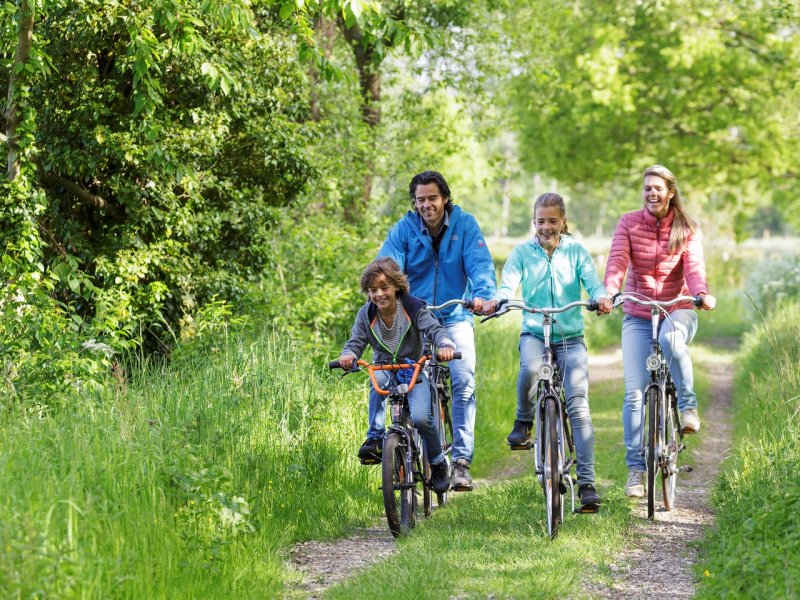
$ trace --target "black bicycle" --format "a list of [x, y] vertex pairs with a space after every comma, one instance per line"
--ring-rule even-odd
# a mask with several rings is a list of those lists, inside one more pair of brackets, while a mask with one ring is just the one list
[[[452, 427], [450, 423], [448, 386], [449, 370], [438, 362], [433, 354], [425, 354], [416, 363], [370, 363], [359, 359], [355, 365], [367, 368], [374, 390], [387, 398], [392, 421], [384, 437], [381, 462], [382, 466], [382, 491], [387, 521], [391, 532], [396, 537], [407, 533], [415, 526], [418, 508], [417, 485], [422, 482], [424, 516], [430, 516], [433, 510], [433, 496], [436, 494], [438, 507], [445, 504], [448, 492], [436, 493], [432, 485], [430, 464], [418, 431], [413, 427], [407, 397], [419, 380], [420, 373], [424, 367], [432, 384], [432, 409], [444, 452], [449, 450], [452, 438]], [[409, 383], [399, 381], [398, 371], [412, 369]], [[375, 375], [376, 371], [383, 371], [388, 378], [384, 388], [379, 384]], [[329, 362], [329, 368], [342, 368], [338, 361]], [[461, 359], [461, 353], [455, 352], [454, 359]], [[352, 372], [362, 370], [356, 367]]]
[[692, 302], [695, 307], [702, 307], [703, 301], [701, 296], [681, 296], [669, 301], [657, 301], [628, 294], [617, 294], [613, 302], [615, 307], [627, 301], [651, 308], [652, 333], [649, 353], [645, 364], [650, 373], [650, 381], [644, 391], [642, 413], [643, 417], [641, 446], [641, 452], [645, 457], [647, 476], [647, 518], [653, 521], [655, 513], [655, 491], [656, 475], [660, 471], [664, 508], [667, 512], [674, 509], [677, 473], [693, 471], [691, 466], [678, 466], [678, 456], [686, 447], [678, 409], [676, 388], [658, 340], [661, 313], [670, 318], [666, 308], [682, 302]]
[[551, 540], [556, 537], [558, 529], [564, 518], [563, 498], [569, 486], [573, 512], [575, 512], [575, 492], [571, 470], [575, 464], [573, 438], [567, 415], [562, 379], [551, 344], [552, 314], [560, 313], [578, 306], [583, 306], [592, 311], [599, 310], [596, 302], [578, 301], [556, 308], [531, 307], [519, 300], [501, 300], [497, 306], [497, 312], [481, 321], [497, 317], [513, 310], [542, 314], [544, 349], [539, 374], [536, 407], [536, 421], [534, 441], [523, 446], [517, 446], [512, 449], [534, 449], [534, 461], [535, 473], [544, 493], [545, 499], [548, 534]]

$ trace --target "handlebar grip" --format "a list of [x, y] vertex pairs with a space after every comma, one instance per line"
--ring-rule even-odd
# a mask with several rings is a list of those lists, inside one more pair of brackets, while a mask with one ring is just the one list
[[331, 369], [335, 369], [339, 368], [340, 369], [342, 368], [338, 359], [337, 361], [332, 361], [328, 363], [328, 368]]
[[462, 352], [456, 351], [458, 352], [454, 352], [453, 359], [454, 360], [458, 360], [462, 359]]
[[703, 305], [703, 297], [698, 295], [699, 296], [695, 296], [695, 298], [693, 302], [693, 305], [698, 308], [702, 307]]
[[586, 311], [597, 312], [599, 311], [599, 303], [590, 301], [590, 302], [586, 308], [588, 310]]
[[464, 300], [464, 307], [465, 309], [470, 310], [473, 308], [473, 303], [472, 299], [468, 299]]

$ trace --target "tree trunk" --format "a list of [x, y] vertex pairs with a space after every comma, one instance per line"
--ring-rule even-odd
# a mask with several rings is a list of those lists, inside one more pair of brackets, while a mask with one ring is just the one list
[[34, 12], [29, 0], [21, 0], [21, 19], [17, 45], [13, 62], [10, 69], [6, 113], [6, 141], [8, 146], [7, 167], [7, 174], [9, 181], [13, 181], [19, 173], [19, 142], [17, 134], [17, 128], [21, 119], [20, 110], [15, 98], [15, 90], [18, 77], [18, 67], [26, 62], [30, 53], [34, 23]]
[[[332, 52], [335, 41], [335, 33], [336, 23], [333, 21], [322, 16], [315, 18], [314, 27], [316, 37], [319, 41], [319, 45], [325, 60], [329, 59]], [[321, 121], [323, 116], [321, 112], [319, 97], [319, 90], [322, 84], [321, 76], [319, 67], [315, 64], [309, 65], [309, 75], [311, 84], [310, 89], [310, 110], [312, 119], [316, 122]]]
[[[353, 52], [359, 76], [362, 121], [366, 124], [372, 133], [380, 122], [381, 77], [379, 61], [376, 60], [374, 47], [363, 44], [363, 33], [358, 24], [348, 27], [340, 16], [338, 23], [340, 29]], [[345, 219], [349, 222], [356, 222], [360, 220], [370, 202], [375, 165], [371, 154], [364, 159], [365, 171], [361, 199], [345, 206]]]

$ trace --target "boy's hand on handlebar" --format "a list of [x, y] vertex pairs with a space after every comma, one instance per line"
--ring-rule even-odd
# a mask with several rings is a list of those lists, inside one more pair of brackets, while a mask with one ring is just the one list
[[703, 310], [714, 310], [716, 303], [716, 299], [713, 295], [709, 294], [702, 294], [701, 297], [703, 302], [700, 308]]
[[356, 357], [350, 354], [341, 355], [338, 360], [341, 368], [347, 371], [351, 370], [356, 360]]
[[437, 360], [445, 362], [452, 360], [456, 350], [452, 348], [447, 347], [443, 347], [438, 350], [437, 355]]

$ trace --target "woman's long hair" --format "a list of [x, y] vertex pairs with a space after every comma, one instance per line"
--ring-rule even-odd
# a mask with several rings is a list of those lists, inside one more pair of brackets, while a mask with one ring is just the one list
[[688, 237], [697, 230], [698, 224], [692, 217], [688, 215], [683, 205], [683, 201], [677, 185], [677, 180], [674, 174], [668, 169], [661, 165], [653, 165], [645, 170], [643, 176], [643, 180], [649, 175], [654, 175], [659, 177], [666, 181], [670, 190], [674, 192], [670, 201], [670, 205], [674, 212], [674, 217], [671, 229], [669, 244], [670, 251], [674, 254], [682, 252], [686, 244]]

